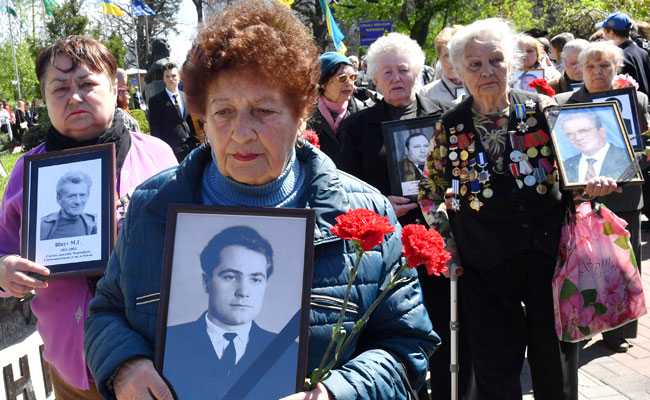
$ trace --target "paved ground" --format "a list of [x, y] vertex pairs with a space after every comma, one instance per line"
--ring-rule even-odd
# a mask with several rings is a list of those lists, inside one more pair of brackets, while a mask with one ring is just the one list
[[[620, 354], [611, 352], [603, 343], [600, 336], [593, 338], [585, 347], [581, 353], [579, 376], [579, 400], [650, 400], [650, 315], [646, 315], [639, 320], [638, 338], [630, 340], [633, 346], [627, 353]], [[643, 255], [644, 259], [642, 263], [643, 279], [646, 296], [646, 304], [650, 309], [650, 242], [650, 234], [644, 232]], [[530, 384], [530, 378], [527, 370], [522, 375], [522, 382], [525, 395], [524, 400], [534, 399]]]

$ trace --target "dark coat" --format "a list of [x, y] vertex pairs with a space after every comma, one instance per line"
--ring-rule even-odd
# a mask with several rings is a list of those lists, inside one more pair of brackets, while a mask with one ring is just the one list
[[[195, 321], [168, 328], [165, 344], [165, 363], [163, 369], [163, 374], [170, 384], [179, 399], [221, 399], [228, 391], [232, 385], [245, 375], [255, 374], [255, 371], [249, 371], [260, 355], [278, 335], [260, 328], [254, 321], [251, 327], [245, 352], [233, 370], [229, 371], [223, 366], [214, 351], [213, 345], [208, 334], [204, 313]], [[289, 347], [248, 394], [246, 398], [252, 399], [263, 398], [280, 398], [295, 392], [295, 380], [291, 379], [290, 372], [295, 371], [298, 358], [297, 344], [293, 341], [293, 345]]]
[[624, 74], [626, 73], [633, 77], [639, 85], [639, 91], [645, 93], [646, 95], [650, 95], [650, 55], [643, 49], [631, 40], [629, 38], [618, 46], [623, 50], [624, 60], [624, 65], [620, 72]]
[[[316, 132], [319, 137], [320, 149], [332, 159], [337, 167], [341, 165], [342, 143], [342, 137], [341, 133], [345, 120], [339, 125], [338, 132], [334, 132], [316, 105], [315, 109], [307, 123], [307, 128]], [[346, 119], [353, 115], [359, 111], [364, 109], [373, 104], [371, 100], [363, 102], [353, 97], [349, 101], [347, 109], [348, 115]]]
[[[629, 163], [629, 156], [625, 150], [610, 144], [610, 147], [605, 156], [599, 175], [609, 177], [616, 179], [620, 177], [626, 170]], [[565, 171], [569, 182], [576, 182], [578, 179], [578, 174], [579, 162], [581, 158], [582, 154], [578, 154], [569, 158], [564, 161]]]
[[[607, 196], [598, 199], [598, 201], [603, 203], [613, 211], [618, 212], [639, 210], [643, 208], [642, 185], [629, 185], [620, 193], [615, 192]], [[554, 97], [559, 105], [586, 102], [592, 102], [589, 98], [590, 94], [584, 86], [577, 91], [572, 93], [563, 93]], [[648, 129], [648, 98], [644, 93], [637, 92], [638, 109], [639, 113], [639, 124], [642, 132]]]
[[[180, 91], [180, 100], [184, 105], [184, 113], [183, 117], [180, 116], [176, 107], [165, 90], [164, 90], [149, 99], [149, 108], [148, 119], [152, 136], [158, 137], [167, 143], [172, 149], [179, 159], [181, 161], [185, 154], [190, 150], [196, 146], [195, 130], [185, 100], [184, 92]], [[182, 152], [183, 157], [178, 157]]]
[[56, 230], [61, 211], [46, 215], [41, 219], [40, 234], [40, 240], [47, 240], [67, 237], [91, 235], [97, 233], [97, 228], [96, 217], [94, 214], [82, 213], [80, 216], [83, 223], [84, 231], [77, 234], [73, 234], [65, 236], [53, 236], [53, 234]]
[[[123, 363], [135, 357], [153, 358], [159, 307], [158, 301], [138, 302], [137, 298], [153, 298], [160, 293], [167, 208], [170, 203], [201, 204], [201, 181], [206, 165], [212, 161], [210, 146], [204, 145], [191, 153], [179, 167], [164, 171], [137, 188], [132, 197], [126, 219], [104, 275], [98, 283], [95, 298], [91, 301], [85, 327], [86, 360], [101, 394], [107, 399], [115, 398], [109, 387], [109, 380]], [[417, 389], [424, 383], [428, 358], [440, 342], [433, 331], [421, 298], [421, 291], [416, 272], [409, 268], [404, 284], [387, 295], [373, 312], [365, 328], [342, 354], [341, 363], [323, 383], [337, 400], [406, 400], [409, 382]], [[336, 217], [353, 208], [367, 208], [389, 218], [392, 224], [398, 225], [394, 212], [386, 199], [366, 184], [338, 170], [327, 156], [310, 145], [296, 147], [296, 158], [305, 166], [304, 195], [305, 207], [315, 211], [314, 252], [314, 268], [309, 319], [308, 372], [317, 367], [331, 336], [332, 327], [337, 321], [347, 282], [346, 264], [355, 260], [355, 251], [351, 244], [330, 233]], [[378, 296], [381, 284], [401, 259], [400, 227], [393, 234], [387, 235], [384, 243], [366, 254], [362, 260], [349, 301], [358, 308], [357, 312], [351, 310], [344, 318], [344, 326], [348, 331]]]

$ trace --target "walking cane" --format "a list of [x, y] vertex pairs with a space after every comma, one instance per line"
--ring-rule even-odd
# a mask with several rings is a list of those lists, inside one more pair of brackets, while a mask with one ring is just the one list
[[458, 400], [458, 377], [459, 373], [458, 354], [458, 333], [460, 324], [458, 320], [458, 307], [457, 303], [458, 297], [458, 289], [457, 285], [458, 281], [458, 267], [455, 263], [451, 263], [449, 275], [450, 281], [450, 361], [451, 383], [451, 400]]

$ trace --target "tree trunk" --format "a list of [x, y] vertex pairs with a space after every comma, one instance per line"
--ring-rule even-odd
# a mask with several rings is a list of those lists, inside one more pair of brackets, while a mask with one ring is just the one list
[[197, 13], [197, 19], [199, 24], [201, 24], [203, 21], [203, 0], [192, 0], [195, 6]]

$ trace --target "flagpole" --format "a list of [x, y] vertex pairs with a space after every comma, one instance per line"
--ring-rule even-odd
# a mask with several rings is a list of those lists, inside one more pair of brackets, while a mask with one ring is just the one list
[[8, 23], [12, 52], [14, 66], [15, 72], [16, 82], [18, 94], [18, 100], [22, 99], [22, 95], [21, 91], [20, 80], [16, 57], [16, 51], [14, 41], [12, 28], [11, 23], [11, 16], [9, 12], [7, 12]]
[[138, 28], [137, 17], [134, 11], [133, 4], [131, 1], [131, 10], [133, 21], [134, 21], [136, 37], [135, 35], [135, 43], [134, 47], [135, 51], [136, 63], [138, 82], [138, 90], [141, 94], [143, 89], [142, 87], [142, 83], [141, 79], [139, 59], [138, 40]]

